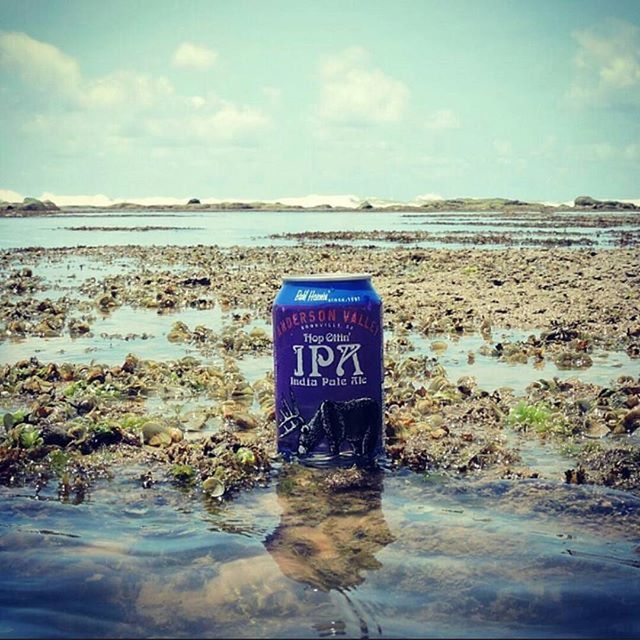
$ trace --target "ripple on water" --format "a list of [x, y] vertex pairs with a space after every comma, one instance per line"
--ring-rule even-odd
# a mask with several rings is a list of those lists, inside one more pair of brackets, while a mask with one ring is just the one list
[[0, 555], [5, 570], [0, 580], [0, 603], [5, 613], [3, 632], [7, 635], [125, 636], [174, 635], [219, 636], [322, 637], [333, 632], [354, 636], [424, 636], [426, 628], [430, 635], [535, 636], [582, 635], [635, 636], [640, 630], [636, 609], [640, 591], [639, 557], [640, 499], [601, 488], [528, 481], [425, 483], [419, 476], [407, 473], [372, 476], [356, 489], [327, 490], [327, 471], [286, 465], [272, 486], [248, 492], [229, 504], [205, 500], [197, 493], [183, 491], [161, 482], [142, 490], [134, 469], [97, 484], [88, 501], [76, 506], [33, 500], [24, 489], [0, 488]]

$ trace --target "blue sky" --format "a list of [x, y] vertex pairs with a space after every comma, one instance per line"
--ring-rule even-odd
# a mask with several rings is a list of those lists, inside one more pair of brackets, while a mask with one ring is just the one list
[[269, 199], [310, 194], [353, 194], [403, 200], [429, 194], [445, 196], [495, 196], [560, 201], [582, 194], [608, 198], [640, 198], [640, 2], [409, 1], [189, 1], [1, 1], [0, 11], [0, 189], [26, 194], [104, 194], [116, 198], [155, 196]]

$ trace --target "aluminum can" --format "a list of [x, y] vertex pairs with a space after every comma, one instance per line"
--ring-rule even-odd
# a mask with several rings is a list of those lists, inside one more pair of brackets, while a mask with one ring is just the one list
[[287, 459], [295, 457], [313, 462], [337, 462], [355, 459], [356, 463], [369, 463], [383, 453], [383, 349], [382, 302], [372, 285], [370, 274], [335, 274], [286, 276], [273, 306], [275, 401], [278, 451]]

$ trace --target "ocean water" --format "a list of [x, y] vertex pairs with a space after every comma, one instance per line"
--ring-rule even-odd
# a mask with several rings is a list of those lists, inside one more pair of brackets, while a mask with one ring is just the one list
[[[475, 214], [455, 212], [416, 216], [401, 212], [368, 212], [364, 211], [330, 212], [308, 211], [267, 212], [253, 211], [201, 212], [149, 212], [142, 213], [117, 213], [63, 214], [44, 217], [0, 218], [0, 249], [21, 248], [32, 246], [61, 247], [112, 245], [173, 245], [186, 246], [199, 244], [223, 246], [244, 245], [255, 246], [292, 244], [296, 240], [268, 239], [270, 234], [297, 233], [308, 231], [372, 231], [376, 230], [413, 232], [424, 231], [436, 234], [433, 240], [415, 242], [416, 246], [430, 247], [469, 248], [468, 244], [438, 241], [437, 235], [456, 233], [521, 233], [533, 239], [548, 237], [548, 228], [536, 228], [534, 219], [532, 226], [526, 229], [513, 226], [514, 220], [501, 214]], [[609, 246], [622, 231], [638, 231], [640, 225], [616, 227], [612, 230], [603, 230], [596, 227], [582, 227], [558, 222], [557, 231], [569, 238], [587, 237], [597, 245]], [[116, 231], [73, 231], [68, 227], [122, 227], [127, 229]], [[383, 241], [360, 240], [359, 244], [394, 245]], [[146, 226], [175, 228], [163, 230], [140, 231]], [[501, 245], [489, 244], [484, 248], [494, 248]]]

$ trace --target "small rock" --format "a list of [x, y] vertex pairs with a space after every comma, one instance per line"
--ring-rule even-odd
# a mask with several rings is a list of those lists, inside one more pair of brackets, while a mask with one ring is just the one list
[[87, 383], [91, 383], [97, 381], [101, 383], [105, 382], [105, 374], [101, 367], [94, 367], [88, 371], [86, 378]]
[[223, 416], [225, 419], [234, 424], [239, 428], [243, 430], [247, 430], [256, 429], [259, 425], [257, 419], [247, 413], [230, 410], [225, 410]]
[[203, 481], [202, 487], [204, 491], [213, 497], [222, 497], [226, 491], [225, 486], [223, 482], [217, 478], [213, 477], [209, 477]]
[[565, 471], [565, 482], [569, 484], [583, 484], [587, 482], [587, 477], [585, 472], [581, 467], [576, 469], [570, 469]]
[[624, 427], [627, 432], [632, 432], [636, 430], [640, 425], [640, 407], [637, 407], [630, 410], [624, 417], [622, 423]]
[[139, 360], [133, 354], [128, 354], [126, 357], [124, 362], [121, 368], [123, 372], [130, 373], [134, 373], [139, 364]]
[[608, 426], [602, 423], [598, 422], [590, 422], [587, 427], [583, 433], [585, 437], [595, 439], [599, 439], [604, 437], [608, 435], [611, 431]]
[[187, 325], [184, 322], [178, 321], [172, 325], [171, 329], [167, 335], [167, 339], [171, 342], [184, 342], [190, 340], [191, 334]]

